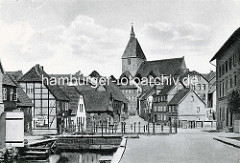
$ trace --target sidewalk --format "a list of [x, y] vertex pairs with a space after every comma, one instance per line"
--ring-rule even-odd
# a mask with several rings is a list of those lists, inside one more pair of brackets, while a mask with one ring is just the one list
[[218, 132], [220, 133], [216, 133], [216, 134], [213, 138], [213, 139], [221, 142], [232, 146], [235, 147], [240, 148], [240, 134], [229, 132]]

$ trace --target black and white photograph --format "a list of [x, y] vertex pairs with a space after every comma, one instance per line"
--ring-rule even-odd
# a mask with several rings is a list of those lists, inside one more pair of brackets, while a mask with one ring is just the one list
[[240, 163], [240, 0], [0, 0], [0, 162], [5, 163]]

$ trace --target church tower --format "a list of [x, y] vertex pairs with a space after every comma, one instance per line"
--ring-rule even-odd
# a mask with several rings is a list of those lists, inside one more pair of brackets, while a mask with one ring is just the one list
[[133, 25], [131, 26], [130, 39], [124, 52], [122, 56], [122, 73], [126, 73], [128, 71], [133, 76], [135, 76], [138, 69], [143, 62], [146, 61], [146, 58], [138, 41], [136, 37], [135, 36]]

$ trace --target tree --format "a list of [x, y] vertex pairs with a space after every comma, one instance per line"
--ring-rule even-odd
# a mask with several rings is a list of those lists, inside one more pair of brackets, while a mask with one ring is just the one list
[[236, 88], [233, 88], [229, 91], [228, 96], [228, 105], [231, 111], [234, 112], [240, 112], [240, 88], [238, 87], [234, 87]]

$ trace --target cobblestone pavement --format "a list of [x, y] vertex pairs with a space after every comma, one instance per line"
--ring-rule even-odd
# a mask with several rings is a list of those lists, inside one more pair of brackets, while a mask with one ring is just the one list
[[220, 142], [213, 139], [216, 135], [222, 135], [219, 133], [208, 131], [204, 131], [201, 129], [178, 129], [179, 133], [171, 135], [149, 136], [141, 135], [139, 139], [129, 139], [128, 141], [126, 150], [122, 158], [121, 163], [177, 163], [236, 163], [240, 163], [240, 149], [225, 144]]

